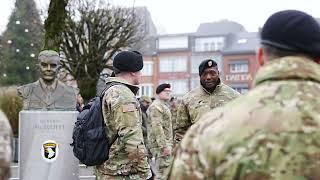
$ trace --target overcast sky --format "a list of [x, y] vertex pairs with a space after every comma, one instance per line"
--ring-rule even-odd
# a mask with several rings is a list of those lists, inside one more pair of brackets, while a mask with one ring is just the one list
[[[304, 11], [316, 17], [320, 17], [320, 0], [262, 0], [264, 1], [256, 0], [108, 0], [111, 2], [129, 6], [132, 6], [133, 2], [137, 6], [146, 6], [150, 12], [153, 20], [160, 32], [173, 33], [195, 32], [200, 23], [217, 21], [223, 19], [235, 21], [241, 24], [250, 32], [256, 32], [263, 24], [269, 15], [277, 11], [287, 9], [296, 9]], [[0, 33], [5, 29], [10, 14], [13, 8], [15, 0], [0, 0]], [[38, 4], [38, 9], [44, 9], [48, 4], [49, 0], [33, 0]]]

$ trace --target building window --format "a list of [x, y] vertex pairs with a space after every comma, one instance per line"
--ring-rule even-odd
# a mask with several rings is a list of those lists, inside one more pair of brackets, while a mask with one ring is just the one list
[[248, 61], [231, 61], [229, 65], [230, 65], [230, 73], [244, 73], [248, 72]]
[[212, 59], [218, 64], [218, 68], [221, 76], [222, 72], [223, 74], [222, 61], [222, 57], [219, 55], [196, 55], [191, 57], [191, 73], [196, 74], [200, 73], [199, 72], [199, 66], [201, 62], [207, 59]]
[[243, 44], [247, 43], [247, 39], [243, 38], [244, 39], [240, 39], [236, 42], [239, 44]]
[[199, 86], [200, 86], [200, 77], [199, 76], [197, 77], [192, 77], [191, 80], [191, 90]]
[[249, 88], [247, 84], [232, 84], [231, 87], [235, 90], [242, 94], [244, 94], [248, 92], [249, 90]]
[[191, 65], [191, 73], [195, 73], [194, 74], [199, 72], [199, 67], [200, 63], [205, 59], [201, 56], [192, 56]]
[[176, 37], [159, 37], [158, 42], [158, 49], [175, 49], [188, 48], [188, 36], [178, 36]]
[[210, 50], [212, 50], [212, 51], [216, 49], [215, 47], [216, 45], [213, 41], [210, 45]]
[[153, 95], [153, 85], [151, 84], [141, 84], [139, 89], [138, 96], [140, 97], [144, 95], [147, 96], [152, 97]]
[[170, 60], [162, 58], [160, 58], [160, 72], [171, 72], [172, 70], [172, 66]]
[[171, 84], [172, 94], [173, 95], [177, 96], [181, 96], [187, 93], [188, 91], [188, 83], [187, 79], [183, 80], [182, 79], [180, 80], [160, 80], [160, 84], [164, 83], [168, 83]]
[[142, 76], [152, 76], [153, 74], [153, 62], [149, 61], [145, 61], [147, 62], [144, 62], [144, 65], [142, 71], [141, 69]]
[[237, 91], [242, 94], [244, 94], [248, 92], [250, 90], [246, 87], [234, 87], [233, 89]]
[[204, 51], [210, 51], [212, 49], [209, 49], [209, 43], [204, 43]]
[[160, 57], [160, 72], [186, 72], [187, 70], [187, 56], [170, 56], [166, 57]]
[[195, 43], [195, 50], [196, 52], [209, 51], [218, 51], [223, 49], [224, 47], [224, 41], [225, 41], [224, 37], [203, 37], [199, 38], [196, 38]]
[[224, 49], [223, 48], [223, 42], [220, 42], [220, 41], [216, 43], [216, 48], [215, 49], [216, 51]]

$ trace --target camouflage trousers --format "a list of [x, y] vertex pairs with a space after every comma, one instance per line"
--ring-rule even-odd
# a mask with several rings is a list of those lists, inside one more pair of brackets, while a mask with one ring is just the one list
[[151, 178], [151, 171], [150, 173], [144, 174], [138, 174], [122, 175], [107, 175], [105, 174], [101, 175], [101, 174], [96, 176], [96, 180], [145, 180]]
[[156, 173], [155, 179], [158, 180], [162, 180], [166, 178], [166, 173], [168, 172], [166, 172], [171, 163], [172, 157], [170, 156], [166, 156], [160, 155], [162, 156], [156, 156], [155, 159], [155, 175]]

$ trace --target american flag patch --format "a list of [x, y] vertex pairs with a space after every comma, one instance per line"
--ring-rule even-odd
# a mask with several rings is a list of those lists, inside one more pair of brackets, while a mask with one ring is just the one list
[[122, 105], [123, 112], [132, 112], [136, 110], [136, 109], [135, 105], [131, 103], [131, 104]]

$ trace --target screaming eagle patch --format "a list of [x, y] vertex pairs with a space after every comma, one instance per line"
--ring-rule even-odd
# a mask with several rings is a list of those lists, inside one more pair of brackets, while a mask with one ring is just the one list
[[41, 152], [43, 159], [47, 162], [52, 162], [56, 160], [58, 156], [59, 151], [59, 147], [58, 145], [55, 141], [51, 140], [49, 140], [45, 141], [42, 145]]

